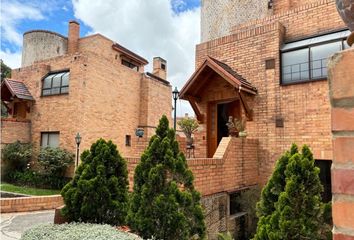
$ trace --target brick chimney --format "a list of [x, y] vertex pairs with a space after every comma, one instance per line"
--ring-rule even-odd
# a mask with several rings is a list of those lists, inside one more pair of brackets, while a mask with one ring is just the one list
[[78, 43], [80, 35], [80, 25], [77, 21], [73, 20], [71, 20], [70, 22], [69, 20], [68, 38], [68, 54], [72, 54], [78, 51]]
[[166, 80], [167, 68], [167, 64], [166, 60], [165, 60], [160, 57], [154, 57], [153, 60], [153, 74], [165, 80]]

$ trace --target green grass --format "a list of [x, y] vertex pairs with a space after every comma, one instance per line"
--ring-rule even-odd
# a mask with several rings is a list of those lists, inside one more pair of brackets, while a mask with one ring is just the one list
[[30, 195], [40, 196], [47, 195], [53, 195], [60, 194], [60, 191], [62, 190], [43, 189], [26, 187], [21, 186], [17, 186], [12, 184], [2, 182], [0, 185], [1, 191], [11, 192], [16, 193], [20, 193]]

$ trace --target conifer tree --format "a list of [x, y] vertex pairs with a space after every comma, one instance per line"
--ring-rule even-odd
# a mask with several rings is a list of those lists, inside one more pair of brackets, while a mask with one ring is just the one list
[[124, 224], [127, 213], [128, 203], [128, 177], [126, 162], [120, 155], [115, 144], [111, 142], [100, 139], [92, 145], [90, 149], [83, 152], [81, 156], [82, 163], [79, 166], [72, 181], [69, 182], [63, 189], [61, 193], [64, 199], [65, 206], [62, 212], [65, 217], [72, 221], [95, 223], [105, 223], [115, 225], [119, 225]]
[[273, 174], [264, 188], [262, 192], [261, 199], [257, 206], [257, 211], [259, 218], [257, 229], [254, 240], [281, 239], [321, 239], [320, 234], [322, 226], [324, 204], [321, 201], [321, 194], [323, 187], [320, 182], [319, 175], [319, 168], [315, 167], [312, 153], [308, 147], [304, 146], [301, 153], [298, 152], [296, 145], [293, 145], [290, 152], [288, 152], [278, 160]]
[[140, 162], [135, 170], [134, 183], [134, 189], [131, 200], [130, 208], [128, 216], [128, 223], [132, 229], [144, 238], [167, 239], [171, 240], [178, 239], [178, 240], [189, 239], [193, 236], [198, 235], [201, 239], [205, 234], [204, 218], [200, 202], [200, 194], [194, 189], [192, 172], [188, 169], [185, 157], [179, 150], [178, 144], [175, 138], [175, 130], [169, 129], [167, 116], [163, 116], [157, 128], [156, 133], [151, 139], [148, 147], [143, 154]]

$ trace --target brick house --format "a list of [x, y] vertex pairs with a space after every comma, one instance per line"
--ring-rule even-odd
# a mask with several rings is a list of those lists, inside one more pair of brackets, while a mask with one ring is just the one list
[[[196, 58], [195, 71], [179, 93], [181, 98], [189, 101], [201, 126], [195, 137], [195, 158], [222, 159], [224, 170], [214, 174], [199, 187], [198, 178], [203, 176], [199, 169], [195, 170], [197, 186], [202, 191], [206, 204], [209, 199], [219, 204], [218, 212], [211, 210], [206, 219], [209, 227], [209, 237], [213, 232], [229, 230], [236, 231], [242, 228], [236, 219], [242, 216], [242, 208], [234, 212], [236, 198], [246, 189], [256, 184], [263, 185], [271, 173], [278, 157], [294, 143], [309, 145], [321, 170], [320, 177], [325, 189], [323, 196], [325, 201], [331, 201], [331, 165], [333, 158], [331, 130], [331, 115], [327, 74], [327, 60], [332, 54], [349, 48], [345, 40], [350, 33], [337, 12], [335, 2], [331, 0], [265, 0], [249, 1], [203, 0], [201, 11], [201, 43], [196, 46]], [[247, 119], [246, 126], [248, 137], [244, 140], [229, 139], [226, 125], [229, 116]], [[213, 188], [213, 182], [222, 178], [223, 187]], [[233, 165], [227, 165], [228, 160], [226, 155], [231, 156], [235, 154], [240, 156], [232, 159]], [[251, 149], [256, 152], [251, 158]], [[223, 208], [225, 212], [219, 210]]]
[[[75, 21], [70, 21], [69, 25], [68, 38], [53, 32], [37, 30], [26, 32], [24, 36], [21, 68], [12, 70], [12, 79], [7, 79], [1, 84], [2, 100], [6, 105], [10, 114], [8, 118], [2, 118], [1, 129], [2, 133], [1, 144], [13, 143], [17, 139], [23, 142], [32, 142], [35, 147], [46, 146], [61, 147], [76, 153], [75, 135], [79, 132], [82, 136], [81, 149], [88, 149], [93, 142], [99, 138], [111, 139], [117, 144], [122, 156], [140, 156], [159, 119], [164, 114], [170, 117], [172, 108], [171, 99], [171, 86], [166, 79], [167, 64], [165, 60], [159, 57], [153, 58], [153, 73], [144, 73], [144, 67], [149, 61], [100, 34], [96, 34], [80, 38], [80, 25]], [[141, 137], [136, 136], [136, 129], [143, 129], [145, 134]]]

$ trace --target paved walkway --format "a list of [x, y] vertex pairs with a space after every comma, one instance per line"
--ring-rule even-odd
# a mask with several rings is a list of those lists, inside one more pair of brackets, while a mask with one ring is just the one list
[[9, 240], [20, 239], [22, 233], [26, 230], [38, 224], [45, 223], [53, 223], [54, 219], [54, 210], [50, 210], [48, 211], [25, 212], [19, 213], [11, 213], [1, 214], [1, 222], [0, 226], [1, 230], [0, 237], [1, 240]]

